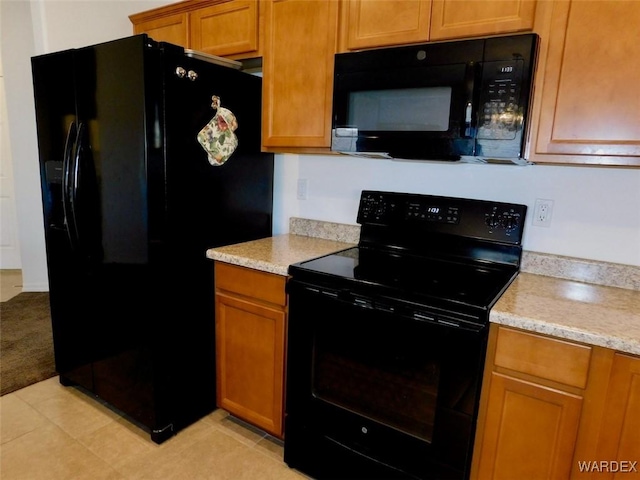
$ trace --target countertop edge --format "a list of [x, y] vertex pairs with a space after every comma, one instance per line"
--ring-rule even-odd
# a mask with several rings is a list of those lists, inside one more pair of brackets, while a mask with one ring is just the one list
[[242, 243], [208, 249], [205, 256], [210, 259], [283, 276], [287, 276], [289, 265], [353, 247], [356, 244], [340, 241], [294, 234], [283, 234]]
[[236, 255], [219, 252], [213, 249], [207, 250], [207, 258], [215, 261], [219, 261], [235, 265], [254, 269], [283, 276], [288, 276], [288, 265], [285, 266], [266, 261], [251, 259], [241, 255]]
[[573, 328], [560, 324], [547, 322], [539, 319], [518, 316], [513, 314], [493, 310], [490, 314], [490, 322], [496, 324], [513, 327], [519, 329], [551, 336], [565, 340], [570, 340], [594, 346], [607, 348], [627, 354], [640, 355], [640, 344], [637, 340], [631, 339], [627, 339], [611, 335], [605, 335], [601, 333], [595, 333], [588, 330], [578, 329]]

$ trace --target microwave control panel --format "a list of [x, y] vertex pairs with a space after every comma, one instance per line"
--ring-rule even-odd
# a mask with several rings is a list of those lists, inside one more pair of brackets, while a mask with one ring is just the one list
[[483, 70], [482, 88], [478, 116], [478, 139], [503, 140], [514, 140], [522, 128], [523, 118], [523, 113], [520, 100], [523, 69], [523, 60], [518, 60], [507, 61], [485, 62]]

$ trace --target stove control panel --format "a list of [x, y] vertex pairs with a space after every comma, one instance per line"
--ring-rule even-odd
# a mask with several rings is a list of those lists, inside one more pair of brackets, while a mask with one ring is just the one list
[[470, 199], [414, 194], [374, 191], [362, 191], [357, 221], [362, 225], [375, 225], [377, 229], [385, 227], [399, 231], [413, 232], [417, 235], [427, 232], [436, 232], [484, 240], [504, 242], [518, 245], [521, 241], [527, 207], [522, 205]]
[[519, 211], [517, 207], [505, 205], [506, 206], [500, 206], [496, 205], [489, 211], [485, 213], [485, 222], [490, 230], [496, 230], [503, 229], [508, 232], [516, 230], [521, 224], [524, 215]]

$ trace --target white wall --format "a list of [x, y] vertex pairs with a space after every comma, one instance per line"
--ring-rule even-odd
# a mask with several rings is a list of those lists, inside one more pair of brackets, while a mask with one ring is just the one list
[[30, 57], [35, 52], [35, 48], [32, 28], [30, 3], [26, 2], [4, 0], [0, 4], [2, 25], [0, 43], [2, 54], [9, 136], [13, 169], [18, 234], [20, 245], [21, 263], [23, 274], [23, 289], [29, 291], [45, 290], [48, 286], [46, 270], [39, 174], [35, 136], [35, 119], [31, 81]]
[[[526, 226], [525, 249], [636, 265], [640, 265], [640, 170], [604, 168], [482, 166], [392, 162], [320, 156], [276, 155], [274, 233], [286, 233], [290, 216], [300, 216], [354, 224], [360, 190], [366, 188], [484, 198], [522, 203], [532, 206], [536, 197], [556, 200], [551, 228]], [[156, 1], [94, 0], [90, 1], [26, 0], [0, 0], [1, 22], [0, 36], [7, 105], [24, 285], [25, 291], [47, 290], [47, 282], [33, 104], [30, 64], [30, 57], [38, 54], [87, 45], [130, 35], [133, 31], [127, 15], [172, 2]], [[296, 200], [296, 183], [298, 178], [309, 179], [309, 200]]]
[[[640, 266], [640, 169], [625, 169], [594, 167], [535, 166], [454, 164], [438, 162], [406, 162], [354, 158], [350, 157], [279, 155], [277, 161], [281, 169], [281, 177], [288, 175], [280, 193], [287, 202], [280, 205], [275, 226], [276, 232], [285, 232], [287, 218], [295, 216], [355, 224], [359, 196], [362, 189], [373, 189], [465, 197], [525, 204], [529, 207], [524, 239], [524, 249], [529, 250]], [[533, 226], [531, 222], [535, 198], [554, 200], [552, 221], [549, 227]], [[296, 186], [298, 178], [308, 179], [308, 200], [296, 200]]]
[[9, 143], [8, 126], [8, 116], [6, 108], [6, 101], [4, 81], [4, 75], [2, 70], [1, 51], [0, 47], [0, 268], [7, 269], [21, 269], [21, 264], [15, 200], [13, 174], [13, 168]]

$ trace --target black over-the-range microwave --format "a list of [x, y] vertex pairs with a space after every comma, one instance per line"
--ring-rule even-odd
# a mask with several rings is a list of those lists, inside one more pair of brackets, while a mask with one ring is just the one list
[[332, 151], [365, 156], [375, 156], [408, 159], [528, 163], [525, 156], [539, 38], [536, 34], [520, 34], [455, 41], [439, 42], [337, 54], [335, 60], [332, 136]]

